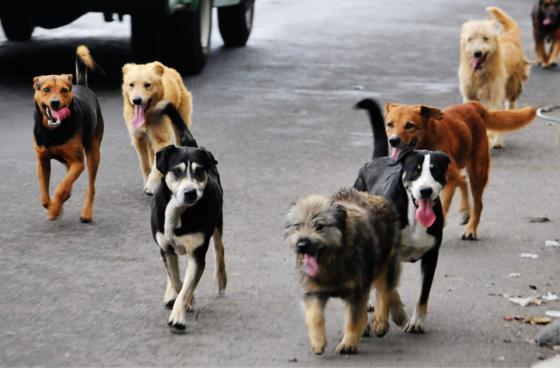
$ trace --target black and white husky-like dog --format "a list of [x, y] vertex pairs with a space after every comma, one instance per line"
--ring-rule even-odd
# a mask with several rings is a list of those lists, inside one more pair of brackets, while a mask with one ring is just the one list
[[[167, 284], [163, 301], [166, 306], [172, 309], [168, 322], [169, 326], [176, 330], [184, 330], [186, 326], [186, 314], [193, 300], [193, 294], [205, 267], [205, 257], [212, 237], [215, 253], [215, 274], [220, 294], [225, 290], [227, 279], [224, 258], [224, 248], [222, 240], [223, 220], [222, 209], [223, 193], [217, 168], [217, 162], [211, 152], [198, 146], [178, 113], [172, 104], [168, 104], [160, 111], [171, 119], [180, 137], [181, 146], [169, 145], [156, 153], [156, 167], [162, 174], [162, 180], [154, 196], [151, 211], [151, 227], [153, 236], [160, 248], [161, 254], [167, 273]], [[186, 255], [188, 260], [184, 281], [181, 280], [177, 255]]]
[[383, 116], [377, 103], [370, 99], [364, 99], [357, 104], [356, 108], [368, 110], [373, 133], [374, 149], [372, 160], [361, 167], [353, 188], [375, 195], [381, 195], [390, 200], [396, 207], [400, 217], [401, 239], [401, 262], [415, 262], [421, 259], [422, 278], [423, 276], [421, 293], [413, 316], [405, 327], [405, 332], [418, 333], [424, 332], [424, 325], [427, 312], [428, 299], [437, 263], [439, 248], [441, 244], [444, 219], [439, 194], [446, 183], [446, 173], [450, 160], [446, 154], [439, 152], [409, 149], [403, 150], [395, 161], [388, 156], [388, 145]]

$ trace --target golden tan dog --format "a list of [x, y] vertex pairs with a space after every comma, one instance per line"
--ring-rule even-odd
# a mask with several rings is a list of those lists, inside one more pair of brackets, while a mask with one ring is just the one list
[[173, 104], [189, 128], [191, 124], [192, 100], [190, 92], [186, 88], [180, 75], [176, 70], [165, 66], [158, 61], [146, 64], [127, 64], [122, 67], [123, 79], [122, 89], [124, 102], [124, 118], [130, 137], [139, 157], [144, 183], [144, 190], [146, 194], [152, 195], [160, 181], [161, 175], [155, 165], [155, 152], [169, 145], [178, 143], [178, 136], [169, 118], [161, 114], [157, 106], [159, 102]]
[[[461, 54], [459, 72], [460, 89], [464, 102], [475, 100], [480, 101], [489, 110], [503, 110], [507, 99], [509, 109], [514, 109], [522, 90], [522, 84], [528, 78], [530, 65], [523, 51], [520, 38], [520, 29], [517, 23], [502, 10], [496, 7], [486, 8], [501, 25], [503, 32], [498, 31], [494, 20], [471, 20], [464, 23], [462, 27], [461, 38]], [[503, 147], [503, 138], [501, 133], [489, 131], [488, 135], [493, 147], [498, 148]]]

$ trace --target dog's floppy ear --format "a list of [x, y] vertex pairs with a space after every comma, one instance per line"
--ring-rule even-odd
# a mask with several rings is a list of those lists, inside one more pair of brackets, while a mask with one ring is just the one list
[[345, 207], [340, 204], [336, 203], [333, 204], [334, 218], [337, 223], [337, 227], [343, 231], [346, 227], [347, 212], [346, 211]]
[[439, 120], [443, 118], [443, 113], [441, 110], [423, 105], [421, 105], [420, 108], [420, 114], [424, 119], [428, 120], [431, 118], [436, 119], [434, 120]]
[[39, 90], [41, 88], [41, 84], [39, 82], [40, 78], [41, 77], [37, 76], [33, 78], [33, 88]]
[[122, 73], [123, 75], [127, 74], [134, 65], [137, 65], [133, 63], [127, 63], [122, 66]]
[[169, 145], [159, 150], [156, 154], [156, 167], [164, 176], [168, 171], [168, 160], [170, 155], [177, 152], [178, 148], [174, 145]]
[[209, 168], [216, 167], [218, 163], [218, 162], [214, 157], [212, 153], [203, 147], [200, 147], [200, 151], [202, 152], [204, 156], [205, 166], [207, 166]]
[[388, 114], [390, 111], [398, 106], [399, 105], [394, 103], [388, 102], [384, 105], [385, 113], [386, 114]]
[[154, 62], [153, 66], [156, 73], [157, 74], [160, 76], [162, 76], [164, 72], [165, 67], [164, 66], [164, 65], [159, 62], [155, 61], [157, 62]]

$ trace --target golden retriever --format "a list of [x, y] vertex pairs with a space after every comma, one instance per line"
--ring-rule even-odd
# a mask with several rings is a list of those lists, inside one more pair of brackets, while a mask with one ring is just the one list
[[124, 108], [124, 118], [130, 137], [139, 157], [141, 169], [144, 180], [144, 192], [149, 195], [153, 194], [160, 181], [161, 175], [155, 164], [155, 152], [166, 146], [178, 143], [178, 136], [169, 118], [160, 113], [158, 103], [171, 103], [177, 110], [189, 128], [191, 124], [192, 100], [191, 93], [187, 90], [179, 73], [174, 69], [167, 67], [158, 61], [146, 64], [126, 64], [122, 67], [123, 79], [122, 89]]
[[[522, 90], [522, 84], [528, 78], [530, 65], [521, 46], [520, 29], [517, 23], [502, 10], [497, 7], [490, 7], [486, 9], [501, 26], [502, 31], [498, 30], [497, 25], [493, 19], [479, 20], [470, 20], [464, 23], [462, 27], [460, 46], [461, 51], [460, 64], [458, 72], [461, 92], [464, 102], [475, 100], [479, 101], [490, 110], [501, 110], [506, 108], [505, 103], [507, 99], [509, 109], [514, 109]], [[488, 135], [493, 148], [500, 148], [504, 145], [502, 133], [489, 131]]]

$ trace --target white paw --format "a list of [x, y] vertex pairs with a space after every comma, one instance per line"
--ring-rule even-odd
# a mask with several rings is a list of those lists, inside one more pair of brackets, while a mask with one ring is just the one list
[[174, 307], [173, 306], [178, 294], [170, 285], [168, 285], [165, 292], [163, 299], [163, 303], [165, 307], [170, 309]]
[[424, 317], [420, 316], [415, 313], [414, 313], [413, 317], [410, 320], [406, 326], [405, 325], [404, 331], [408, 333], [424, 333], [425, 329], [425, 326]]
[[186, 327], [186, 308], [179, 303], [175, 302], [167, 324], [173, 329], [179, 331], [184, 331]]
[[154, 178], [153, 176], [149, 176], [144, 186], [144, 192], [149, 195], [153, 195], [155, 192], [159, 184], [160, 183], [159, 178]]

